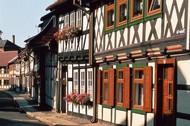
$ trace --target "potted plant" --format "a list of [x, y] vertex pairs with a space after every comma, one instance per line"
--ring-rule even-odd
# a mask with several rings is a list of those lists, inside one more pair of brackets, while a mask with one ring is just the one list
[[73, 103], [77, 105], [92, 105], [92, 103], [90, 99], [90, 94], [84, 93], [82, 93], [80, 94], [75, 91], [73, 92], [72, 92], [64, 97], [64, 99], [65, 101]]
[[58, 40], [62, 40], [69, 39], [73, 37], [77, 37], [77, 36], [81, 35], [82, 31], [80, 30], [80, 26], [75, 27], [71, 26], [72, 27], [65, 27], [65, 28], [60, 30], [55, 33], [54, 34], [55, 39]]

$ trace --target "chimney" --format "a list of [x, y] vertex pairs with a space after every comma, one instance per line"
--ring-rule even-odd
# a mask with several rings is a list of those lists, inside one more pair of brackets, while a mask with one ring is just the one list
[[15, 35], [12, 35], [12, 41], [15, 45]]

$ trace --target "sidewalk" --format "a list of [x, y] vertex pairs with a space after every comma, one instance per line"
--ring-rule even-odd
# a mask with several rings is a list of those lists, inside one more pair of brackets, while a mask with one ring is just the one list
[[60, 113], [62, 114], [52, 111], [41, 111], [35, 108], [37, 107], [34, 103], [30, 103], [31, 100], [30, 99], [27, 94], [19, 94], [13, 91], [5, 91], [8, 93], [12, 96], [13, 96], [14, 100], [17, 102], [20, 107], [22, 111], [26, 112], [26, 114], [39, 120], [41, 120], [40, 121], [52, 126], [58, 126], [75, 125], [92, 126], [101, 126], [105, 124], [96, 123], [92, 123], [88, 120], [72, 116], [68, 115], [65, 113]]

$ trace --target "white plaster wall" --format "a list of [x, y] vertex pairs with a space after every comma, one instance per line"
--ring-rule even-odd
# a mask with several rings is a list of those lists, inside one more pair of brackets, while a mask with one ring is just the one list
[[123, 111], [116, 110], [116, 124], [126, 125], [125, 121], [126, 123], [126, 113], [127, 112]]
[[131, 126], [131, 110], [128, 110], [127, 120], [128, 126]]
[[176, 126], [190, 126], [190, 121], [189, 120], [179, 119], [177, 117]]
[[113, 108], [112, 110], [111, 108], [112, 114], [112, 123], [115, 123], [115, 119], [114, 121], [115, 117], [115, 108]]
[[98, 104], [97, 106], [98, 112], [98, 119], [102, 119], [102, 105]]
[[140, 115], [140, 114], [133, 113], [132, 116], [132, 126], [144, 126], [144, 115]]
[[105, 108], [103, 108], [103, 120], [106, 121], [110, 122], [111, 120], [111, 109]]
[[190, 106], [189, 108], [190, 102], [190, 96], [189, 98], [190, 94], [190, 91], [186, 91], [180, 90], [181, 91], [177, 91], [177, 112], [188, 114], [190, 114]]
[[[95, 35], [96, 37], [94, 45], [95, 43], [95, 48], [96, 46], [96, 42], [98, 46], [95, 51], [96, 52], [98, 52], [97, 48], [98, 48], [99, 50], [100, 46], [100, 43], [102, 43], [104, 38], [101, 39], [101, 37], [105, 37], [103, 35], [104, 22], [104, 18], [103, 18], [100, 16], [102, 11], [103, 13], [104, 11], [104, 5], [103, 7], [99, 7], [95, 12], [95, 15], [98, 15], [96, 19], [94, 20], [96, 20], [95, 23]], [[99, 28], [99, 30], [101, 31], [97, 32]], [[101, 49], [100, 51], [102, 51]]]
[[[115, 41], [115, 32], [111, 32], [113, 33], [109, 33], [105, 35], [105, 50], [110, 50], [111, 48], [111, 47], [109, 43], [109, 37], [111, 36], [111, 40], [110, 38], [112, 44], [112, 48], [115, 48], [115, 43], [114, 45]], [[109, 44], [109, 47], [108, 45]]]
[[147, 121], [146, 119], [147, 123], [147, 126], [154, 126], [154, 114], [152, 113], [147, 113]]
[[181, 61], [178, 61], [177, 64], [178, 65], [177, 68], [177, 83], [180, 84], [185, 84], [189, 85], [190, 83], [190, 76], [189, 72], [190, 68], [190, 60], [185, 60]]
[[93, 107], [89, 106], [87, 106], [87, 115], [92, 116], [93, 116]]
[[85, 113], [86, 111], [86, 107], [81, 105], [80, 106], [80, 113], [83, 114], [87, 114]]
[[79, 111], [78, 112], [79, 108], [78, 110], [79, 106], [80, 105], [73, 104], [73, 112], [74, 112], [78, 113]]

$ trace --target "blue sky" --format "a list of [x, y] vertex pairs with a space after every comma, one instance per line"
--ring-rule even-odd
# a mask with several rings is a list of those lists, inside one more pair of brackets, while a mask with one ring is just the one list
[[40, 18], [49, 12], [45, 10], [47, 6], [48, 6], [54, 2], [56, 0], [0, 0], [0, 29], [3, 33], [2, 35], [2, 39], [12, 41], [12, 35], [15, 35], [16, 37], [16, 44], [22, 47], [25, 45], [24, 40], [28, 39], [28, 38], [33, 36], [39, 33], [37, 26], [41, 23]]

